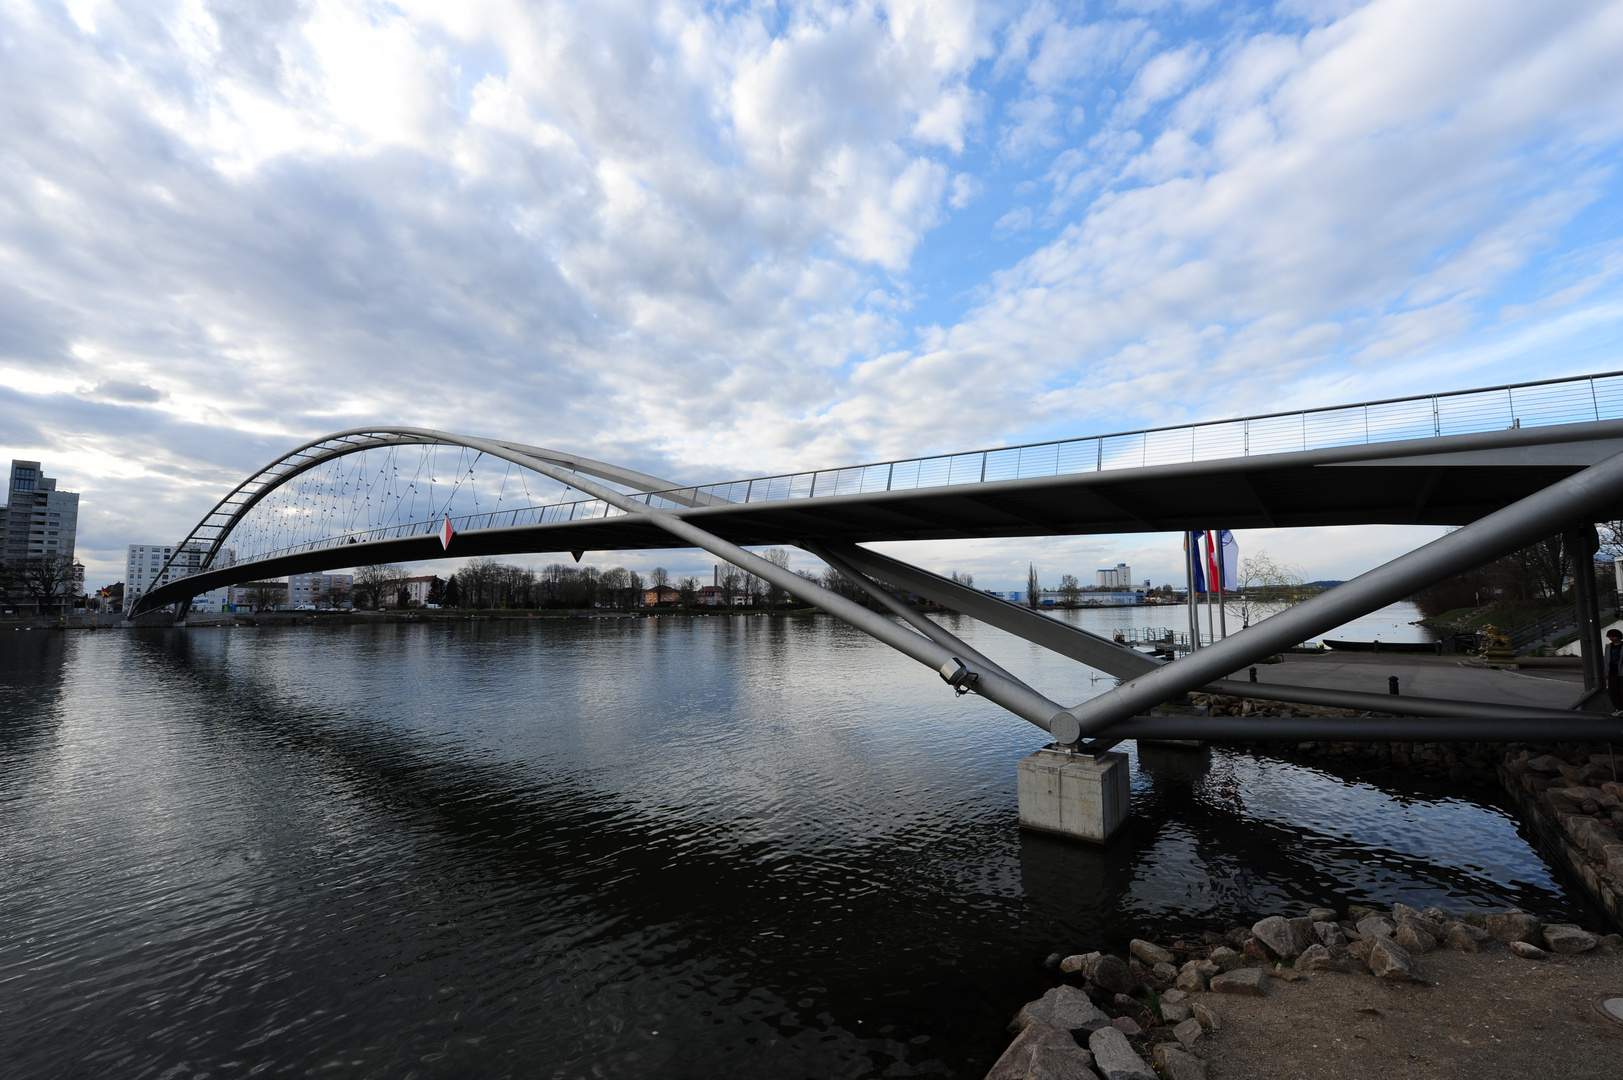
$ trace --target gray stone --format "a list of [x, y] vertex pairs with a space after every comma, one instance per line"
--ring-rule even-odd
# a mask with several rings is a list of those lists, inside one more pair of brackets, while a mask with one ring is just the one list
[[1093, 1063], [1091, 1052], [1078, 1047], [1073, 1050], [1046, 1046], [1039, 1046], [1034, 1049], [1023, 1080], [1099, 1080], [1091, 1067]]
[[1371, 972], [1378, 978], [1394, 981], [1422, 981], [1411, 956], [1403, 947], [1390, 938], [1380, 938], [1372, 943], [1368, 960]]
[[1110, 1018], [1098, 1008], [1082, 990], [1063, 984], [1046, 992], [1043, 997], [1024, 1006], [1009, 1024], [1008, 1029], [1011, 1033], [1018, 1032], [1033, 1023], [1042, 1023], [1070, 1032], [1091, 1031], [1110, 1024]]
[[1174, 1034], [1178, 1041], [1188, 1049], [1193, 1049], [1203, 1036], [1203, 1030], [1198, 1020], [1191, 1018], [1180, 1022], [1174, 1027]]
[[1479, 929], [1486, 929], [1486, 913], [1475, 911], [1465, 911], [1459, 917], [1460, 921]]
[[1173, 1044], [1164, 1043], [1157, 1046], [1155, 1052], [1155, 1061], [1162, 1073], [1171, 1080], [1206, 1080], [1205, 1064], [1196, 1057]]
[[1479, 952], [1483, 937], [1492, 940], [1485, 932], [1463, 923], [1455, 923], [1449, 927], [1445, 935], [1444, 944], [1455, 951], [1473, 953]]
[[1319, 921], [1314, 924], [1314, 932], [1319, 942], [1326, 946], [1345, 947], [1349, 941], [1339, 925], [1331, 921]]
[[1102, 954], [1097, 951], [1085, 954], [1078, 954], [1066, 957], [1061, 961], [1059, 966], [1061, 971], [1067, 973], [1074, 973], [1084, 970], [1091, 964], [1099, 959]]
[[1306, 972], [1327, 970], [1332, 971], [1345, 971], [1345, 965], [1343, 961], [1332, 956], [1329, 949], [1323, 945], [1312, 945], [1299, 956], [1295, 963], [1296, 970]]
[[1195, 1019], [1199, 1020], [1203, 1027], [1212, 1031], [1218, 1030], [1220, 1026], [1218, 1014], [1203, 1003], [1195, 1002], [1191, 1006]]
[[1623, 950], [1623, 935], [1612, 933], [1601, 937], [1597, 945], [1597, 952], [1606, 955], [1612, 955]]
[[1268, 979], [1267, 973], [1259, 968], [1244, 968], [1222, 974], [1211, 980], [1210, 987], [1212, 992], [1253, 996], [1264, 996]]
[[1151, 968], [1160, 963], [1175, 963], [1175, 955], [1168, 950], [1143, 939], [1134, 939], [1130, 942], [1129, 949], [1131, 955], [1137, 958], [1147, 966]]
[[1163, 1000], [1160, 1009], [1162, 1018], [1165, 1022], [1176, 1024], [1189, 1019], [1193, 1016], [1192, 1009], [1187, 1004], [1175, 1003], [1170, 1003]]
[[1550, 950], [1556, 953], [1571, 955], [1588, 951], [1596, 947], [1600, 937], [1571, 924], [1554, 924], [1543, 927], [1543, 935]]
[[1325, 907], [1315, 907], [1310, 909], [1308, 916], [1309, 920], [1316, 923], [1321, 922], [1335, 922], [1337, 918], [1337, 914], [1334, 909]]
[[1196, 967], [1188, 966], [1180, 972], [1175, 982], [1175, 986], [1178, 991], [1193, 993], [1205, 991], [1207, 987], [1207, 980]]
[[1155, 965], [1152, 971], [1153, 976], [1163, 984], [1170, 984], [1175, 983], [1179, 973], [1177, 968], [1171, 963], [1162, 962]]
[[1519, 911], [1512, 910], [1487, 914], [1484, 928], [1495, 940], [1506, 943], [1520, 941], [1537, 946], [1542, 943], [1541, 923], [1535, 916]]
[[1156, 1080], [1154, 1072], [1132, 1048], [1125, 1035], [1113, 1028], [1103, 1028], [1093, 1033], [1089, 1039], [1089, 1048], [1093, 1055], [1095, 1069], [1107, 1080]]
[[1178, 989], [1172, 989], [1164, 992], [1161, 996], [1162, 1002], [1175, 1004], [1187, 1002], [1188, 997], [1188, 993]]
[[1530, 759], [1526, 762], [1529, 769], [1547, 773], [1558, 773], [1565, 762], [1551, 755], [1546, 754]]
[[1141, 982], [1139, 978], [1121, 958], [1105, 953], [1086, 972], [1088, 978], [1107, 991], [1119, 994], [1131, 994], [1140, 988]]
[[1337, 921], [1338, 926], [1349, 940], [1360, 940], [1363, 936], [1357, 931], [1355, 922], [1345, 920]]
[[1298, 956], [1308, 944], [1307, 935], [1291, 921], [1276, 915], [1257, 921], [1252, 928], [1253, 935], [1265, 945], [1274, 956], [1285, 958]]
[[1528, 959], [1541, 959], [1550, 955], [1539, 947], [1526, 942], [1517, 940], [1509, 943], [1511, 951], [1521, 957]]
[[[1018, 1035], [988, 1073], [985, 1080], [1024, 1080], [1032, 1074], [1033, 1059], [1040, 1055], [1041, 1067], [1051, 1070], [1044, 1075], [1057, 1080], [1090, 1080], [1093, 1053], [1082, 1048], [1070, 1034], [1045, 1023], [1032, 1022]], [[1068, 1073], [1056, 1069], [1070, 1067]]]
[[[1248, 959], [1241, 953], [1236, 950], [1225, 945], [1214, 948], [1208, 955], [1208, 962], [1215, 964], [1220, 971], [1228, 971], [1238, 967], [1245, 967], [1248, 963]], [[1213, 976], [1207, 974], [1208, 979]]]
[[1363, 938], [1382, 937], [1390, 937], [1395, 934], [1396, 926], [1390, 919], [1379, 915], [1370, 915], [1357, 921], [1357, 933]]
[[1441, 927], [1445, 927], [1456, 920], [1457, 916], [1443, 909], [1433, 906], [1429, 906], [1421, 911], [1421, 915]]
[[1398, 928], [1392, 940], [1412, 954], [1422, 954], [1432, 951], [1436, 946], [1435, 939], [1429, 931], [1417, 928], [1415, 921], [1406, 919]]
[[1142, 1034], [1144, 1030], [1135, 1020], [1127, 1016], [1117, 1016], [1111, 1022], [1111, 1026], [1129, 1038]]
[[1367, 964], [1372, 950], [1377, 941], [1386, 939], [1365, 938], [1351, 943], [1347, 948], [1348, 955]]

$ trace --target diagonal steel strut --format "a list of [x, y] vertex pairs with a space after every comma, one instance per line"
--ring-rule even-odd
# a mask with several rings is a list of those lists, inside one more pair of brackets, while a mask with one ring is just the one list
[[1617, 454], [1485, 517], [1210, 646], [1122, 684], [1069, 710], [1083, 735], [1092, 734], [1239, 669], [1251, 663], [1413, 593], [1434, 582], [1519, 549], [1549, 534], [1553, 525], [1592, 517], [1623, 498], [1623, 454]]
[[[639, 515], [668, 532], [731, 563], [820, 608], [940, 673], [944, 679], [963, 668], [960, 658], [944, 646], [869, 609], [689, 523], [676, 514], [638, 502], [617, 491], [533, 457], [534, 470], [574, 486], [630, 514]], [[1030, 688], [993, 670], [968, 673], [973, 677], [954, 686], [974, 691], [1053, 735], [1061, 743], [1074, 742], [1078, 737], [1072, 716], [1058, 704]]]

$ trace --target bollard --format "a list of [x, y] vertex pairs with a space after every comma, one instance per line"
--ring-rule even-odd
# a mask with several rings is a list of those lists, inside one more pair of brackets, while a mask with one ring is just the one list
[[1373, 641], [1373, 647], [1372, 651], [1375, 653], [1379, 653], [1380, 649], [1380, 642], [1378, 638]]
[[1254, 683], [1258, 682], [1257, 667], [1253, 665], [1249, 669], [1249, 678], [1250, 682]]
[[1399, 695], [1399, 678], [1395, 675], [1391, 675], [1388, 680], [1390, 694], [1395, 696]]
[[1442, 641], [1440, 640], [1434, 642], [1435, 652], [1436, 656], [1441, 656], [1443, 653]]

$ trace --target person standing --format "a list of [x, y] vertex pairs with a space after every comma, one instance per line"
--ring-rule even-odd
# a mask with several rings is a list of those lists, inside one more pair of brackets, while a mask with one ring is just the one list
[[1613, 707], [1613, 715], [1623, 715], [1623, 631], [1614, 628], [1607, 631], [1607, 644], [1603, 653], [1605, 661], [1605, 682], [1609, 699]]

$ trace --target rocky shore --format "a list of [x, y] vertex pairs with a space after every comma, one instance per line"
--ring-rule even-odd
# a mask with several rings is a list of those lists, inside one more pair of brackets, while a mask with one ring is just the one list
[[1388, 984], [1426, 984], [1426, 954], [1442, 949], [1465, 954], [1504, 949], [1526, 963], [1582, 954], [1616, 955], [1623, 951], [1623, 935], [1597, 933], [1569, 924], [1548, 924], [1517, 910], [1455, 913], [1432, 907], [1418, 910], [1399, 903], [1389, 911], [1354, 904], [1343, 913], [1325, 906], [1294, 915], [1274, 915], [1224, 933], [1188, 934], [1160, 941], [1132, 940], [1127, 957], [1097, 952], [1050, 958], [1068, 980], [1020, 1009], [1008, 1027], [1015, 1039], [989, 1072], [987, 1080], [1194, 1080], [1205, 1077], [1207, 1046], [1221, 1032], [1224, 997], [1265, 997], [1277, 983], [1307, 979], [1320, 972], [1348, 973]]

